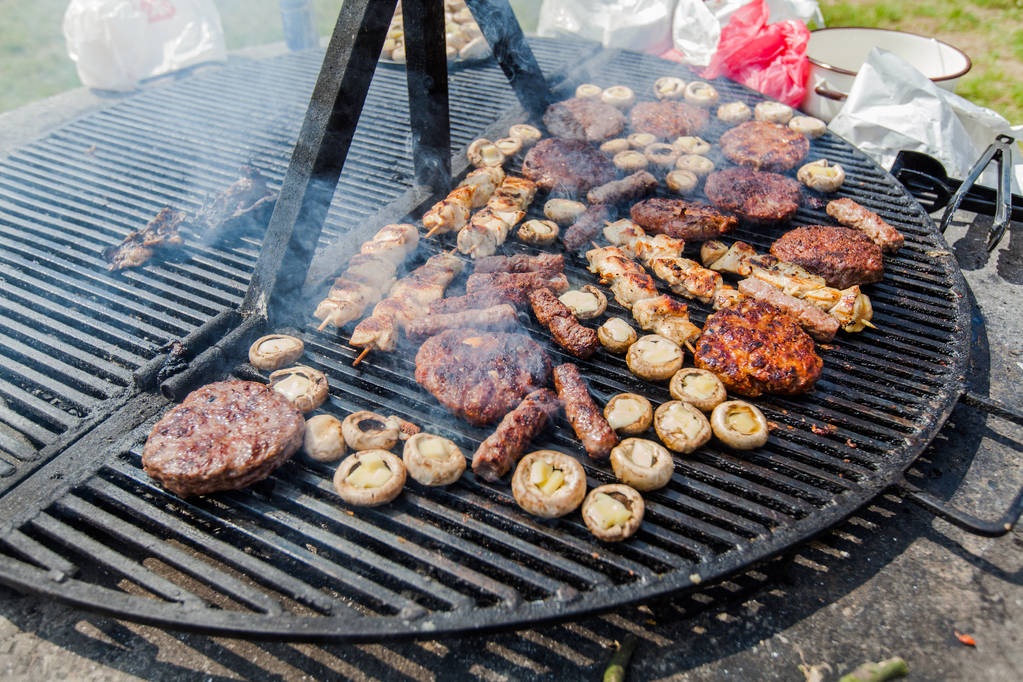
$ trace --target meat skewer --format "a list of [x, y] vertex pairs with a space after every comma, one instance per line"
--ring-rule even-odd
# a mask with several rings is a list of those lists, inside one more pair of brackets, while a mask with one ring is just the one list
[[[844, 331], [859, 332], [865, 327], [875, 327], [870, 321], [873, 311], [869, 298], [861, 292], [859, 286], [855, 285], [842, 290], [827, 286], [822, 278], [808, 272], [800, 266], [778, 260], [775, 256], [758, 254], [751, 246], [743, 242], [735, 242], [730, 248], [718, 241], [708, 241], [701, 248], [701, 258], [706, 266], [714, 270], [753, 278], [764, 282], [790, 296], [818, 307], [837, 320]], [[747, 290], [753, 292], [764, 292], [763, 288], [747, 286]], [[715, 307], [724, 302], [715, 300]]]
[[843, 225], [860, 231], [865, 234], [886, 253], [895, 253], [904, 245], [904, 236], [877, 214], [849, 198], [843, 198], [828, 202], [826, 209], [827, 214]]
[[536, 191], [536, 184], [524, 178], [507, 176], [488, 201], [485, 207], [475, 213], [468, 224], [460, 229], [457, 239], [458, 251], [475, 259], [476, 258], [492, 255], [499, 245], [503, 244], [509, 231], [525, 216], [525, 212], [531, 203]]
[[414, 318], [421, 316], [431, 303], [442, 298], [445, 287], [463, 270], [463, 261], [452, 253], [441, 253], [430, 257], [427, 262], [394, 284], [388, 297], [376, 305], [372, 315], [361, 322], [355, 329], [350, 340], [350, 345], [365, 348], [353, 365], [357, 365], [366, 354], [373, 349], [391, 352], [396, 347], [399, 331]]
[[472, 210], [485, 205], [491, 197], [498, 186], [505, 178], [504, 171], [499, 167], [484, 167], [470, 172], [463, 181], [442, 200], [434, 205], [423, 215], [423, 224], [427, 232], [426, 237], [459, 230], [467, 223]]
[[553, 419], [560, 406], [557, 396], [550, 389], [542, 388], [527, 394], [519, 405], [503, 417], [494, 433], [484, 440], [474, 454], [472, 462], [473, 473], [489, 481], [496, 481], [508, 471], [521, 458], [528, 442], [542, 431], [547, 422]]
[[318, 304], [313, 316], [323, 321], [317, 329], [321, 330], [329, 324], [339, 327], [359, 317], [368, 306], [379, 301], [393, 283], [397, 267], [417, 248], [419, 236], [417, 228], [410, 224], [392, 224], [384, 227], [376, 233], [372, 239], [362, 244], [359, 254], [352, 258], [347, 269], [335, 280], [327, 297]]
[[518, 320], [514, 306], [507, 304], [500, 304], [494, 306], [448, 313], [429, 314], [413, 319], [406, 323], [405, 332], [409, 338], [425, 338], [436, 334], [447, 329], [466, 328], [496, 331], [509, 331], [518, 326]]
[[573, 355], [581, 359], [586, 359], [593, 355], [600, 346], [599, 338], [594, 330], [580, 324], [570, 309], [555, 296], [549, 289], [539, 288], [529, 292], [529, 298], [534, 314], [539, 322], [548, 328], [556, 343]]
[[618, 438], [594, 402], [577, 366], [569, 362], [555, 367], [553, 371], [554, 381], [558, 396], [564, 404], [565, 413], [588, 455], [594, 459], [604, 459], [608, 457], [612, 448], [618, 444]]

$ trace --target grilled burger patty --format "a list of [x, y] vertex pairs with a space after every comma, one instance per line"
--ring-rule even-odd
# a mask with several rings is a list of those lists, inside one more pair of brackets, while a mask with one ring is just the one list
[[697, 134], [708, 124], [709, 116], [705, 109], [682, 102], [670, 100], [640, 102], [632, 108], [630, 114], [631, 127], [637, 132], [648, 133], [660, 138], [672, 140], [680, 136], [688, 136]]
[[241, 381], [224, 381], [209, 384], [192, 392], [178, 405], [169, 411], [152, 429], [143, 451], [142, 460], [144, 470], [167, 489], [181, 497], [242, 488], [263, 479], [284, 462], [302, 445], [305, 427], [303, 416], [282, 396], [261, 383]]
[[592, 142], [601, 142], [619, 135], [625, 127], [625, 116], [615, 107], [598, 100], [591, 100], [572, 98], [549, 106], [543, 116], [543, 123], [552, 135], [559, 138]]
[[703, 332], [697, 343], [694, 359], [696, 367], [711, 371], [719, 377], [728, 390], [745, 396], [754, 397], [765, 393], [793, 395], [809, 391], [820, 375], [823, 363], [815, 351], [814, 342], [792, 318], [770, 305], [747, 299], [712, 314], [707, 320]]
[[663, 234], [688, 241], [703, 241], [714, 239], [734, 229], [738, 222], [734, 216], [725, 216], [709, 205], [677, 199], [655, 197], [634, 204], [630, 210], [630, 218], [650, 234]]
[[705, 182], [704, 191], [708, 198], [720, 209], [731, 212], [748, 221], [765, 224], [785, 222], [791, 219], [799, 207], [801, 195], [798, 182], [783, 175], [741, 167], [735, 167], [711, 173]]
[[523, 161], [522, 168], [523, 175], [534, 182], [541, 188], [548, 191], [558, 191], [572, 194], [585, 193], [591, 188], [603, 185], [616, 178], [616, 170], [610, 159], [585, 141], [548, 138], [540, 141], [528, 151]]
[[496, 332], [484, 332], [468, 329], [452, 329], [432, 337], [422, 344], [416, 356], [415, 379], [443, 405], [458, 416], [477, 426], [493, 423], [517, 406], [525, 395], [547, 385], [551, 371], [551, 361], [541, 346], [527, 335]]
[[882, 281], [884, 269], [881, 249], [863, 233], [845, 227], [816, 225], [796, 228], [786, 233], [772, 244], [770, 253], [781, 260], [799, 265], [824, 278], [828, 285], [839, 289]]
[[779, 124], [756, 120], [745, 122], [727, 131], [720, 136], [719, 142], [723, 155], [734, 163], [752, 167], [757, 170], [782, 171], [792, 169], [807, 156], [809, 149], [809, 140], [803, 135]]

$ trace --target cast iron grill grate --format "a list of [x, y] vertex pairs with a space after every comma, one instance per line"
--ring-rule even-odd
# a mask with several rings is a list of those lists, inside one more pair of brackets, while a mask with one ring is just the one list
[[[647, 516], [639, 535], [626, 543], [606, 546], [593, 540], [577, 515], [545, 522], [519, 512], [506, 484], [488, 484], [468, 474], [449, 489], [427, 489], [412, 482], [397, 501], [380, 509], [350, 510], [338, 502], [331, 485], [332, 467], [297, 458], [251, 489], [184, 501], [158, 488], [139, 467], [142, 444], [155, 417], [109, 448], [95, 471], [2, 538], [11, 555], [47, 570], [54, 579], [34, 588], [92, 608], [164, 625], [215, 632], [285, 637], [366, 639], [517, 625], [578, 615], [689, 588], [748, 566], [838, 522], [896, 480], [936, 433], [957, 396], [969, 323], [962, 300], [963, 280], [925, 213], [890, 177], [842, 140], [828, 135], [812, 144], [811, 158], [826, 157], [845, 165], [849, 179], [841, 192], [875, 209], [907, 235], [906, 247], [891, 262], [884, 282], [869, 288], [880, 330], [841, 336], [825, 350], [825, 372], [813, 393], [796, 399], [770, 398], [757, 401], [776, 427], [768, 446], [743, 456], [711, 446], [676, 461], [675, 475], [667, 488], [647, 495]], [[391, 354], [374, 353], [355, 370], [346, 334], [319, 332], [305, 328], [306, 361], [327, 373], [332, 393], [324, 410], [342, 416], [359, 409], [399, 415], [454, 440], [468, 455], [490, 431], [455, 422], [412, 378], [414, 347]], [[642, 55], [602, 52], [600, 67], [586, 78], [602, 85], [629, 83], [643, 99], [657, 76], [679, 74], [679, 67]], [[622, 390], [644, 392], [656, 403], [668, 399], [666, 389], [633, 378], [620, 358], [600, 354], [580, 364], [599, 403]], [[591, 487], [613, 480], [607, 465], [588, 462], [564, 421], [532, 445], [580, 454]], [[741, 229], [734, 236], [765, 250], [777, 232]], [[581, 256], [568, 258], [568, 278], [576, 284], [593, 282]], [[758, 96], [732, 83], [717, 82], [724, 98], [757, 102]], [[794, 224], [828, 222], [820, 208], [801, 208]], [[423, 244], [415, 266], [431, 253], [451, 247], [450, 239]], [[34, 576], [26, 566], [0, 556], [9, 575]], [[334, 205], [332, 230], [351, 229]], [[521, 320], [537, 339], [548, 338], [527, 315]], [[692, 303], [692, 318], [701, 325], [709, 309]], [[39, 482], [61, 462], [55, 461], [31, 479]], [[554, 362], [572, 360], [548, 343]], [[339, 202], [350, 199], [343, 175]], [[530, 212], [538, 216], [544, 198], [538, 196]], [[453, 89], [452, 103], [471, 96]], [[716, 123], [706, 137], [714, 140], [722, 130]], [[613, 303], [609, 314], [630, 317]], [[473, 84], [485, 82], [471, 68]], [[510, 240], [509, 253], [524, 248]]]

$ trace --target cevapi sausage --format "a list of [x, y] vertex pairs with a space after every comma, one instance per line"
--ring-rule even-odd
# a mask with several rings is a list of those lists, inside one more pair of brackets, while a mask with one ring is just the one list
[[541, 288], [550, 289], [558, 294], [568, 290], [570, 285], [564, 274], [560, 274], [550, 277], [545, 277], [542, 273], [534, 272], [523, 272], [519, 273], [475, 273], [469, 276], [466, 283], [466, 293], [470, 296], [484, 295], [489, 296], [496, 292], [508, 303], [518, 306], [523, 306], [528, 300], [528, 293], [533, 290]]
[[596, 331], [580, 324], [570, 309], [547, 289], [537, 289], [529, 292], [529, 298], [534, 314], [539, 322], [549, 329], [556, 343], [573, 355], [581, 359], [586, 359], [593, 355], [600, 346], [599, 338]]
[[489, 256], [480, 258], [475, 261], [474, 273], [485, 273], [506, 272], [510, 273], [537, 272], [546, 277], [555, 276], [564, 272], [564, 257], [560, 254], [552, 254], [543, 253], [535, 255], [519, 254], [512, 256]]
[[592, 459], [603, 459], [608, 457], [612, 448], [618, 444], [618, 438], [603, 416], [601, 411], [593, 401], [577, 366], [570, 363], [565, 363], [554, 368], [553, 374], [558, 396], [564, 404], [565, 412], [584, 448]]
[[640, 170], [619, 180], [615, 180], [590, 190], [587, 194], [587, 201], [591, 204], [615, 204], [640, 198], [651, 193], [657, 188], [658, 184], [657, 178], [647, 171]]
[[517, 407], [505, 415], [494, 432], [480, 444], [473, 457], [472, 468], [475, 474], [489, 481], [495, 481], [508, 472], [511, 468], [522, 456], [529, 441], [542, 431], [547, 422], [553, 418], [560, 406], [557, 396], [548, 389], [539, 389], [528, 394]]
[[565, 232], [563, 239], [566, 249], [574, 251], [589, 245], [590, 241], [599, 233], [605, 223], [610, 217], [610, 212], [607, 206], [600, 204], [596, 204], [589, 207]]
[[422, 317], [411, 320], [405, 327], [406, 335], [410, 338], [422, 338], [434, 335], [446, 329], [465, 328], [498, 331], [508, 331], [513, 329], [518, 325], [518, 321], [515, 308], [509, 304], [501, 304], [494, 306], [477, 309], [471, 309], [454, 312], [438, 314], [428, 314]]

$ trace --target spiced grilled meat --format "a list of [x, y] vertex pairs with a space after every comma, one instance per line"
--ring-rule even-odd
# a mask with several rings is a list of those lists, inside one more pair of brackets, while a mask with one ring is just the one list
[[781, 260], [801, 266], [807, 270], [824, 278], [828, 286], [843, 289], [855, 285], [863, 285], [880, 281], [883, 277], [884, 269], [881, 249], [863, 233], [846, 227], [814, 225], [796, 228], [786, 233], [772, 244], [770, 253]]
[[496, 481], [511, 469], [512, 465], [521, 458], [529, 441], [542, 431], [545, 425], [554, 419], [560, 407], [560, 402], [555, 394], [549, 389], [539, 389], [525, 396], [521, 403], [505, 415], [494, 432], [482, 442], [474, 454], [472, 462], [472, 468], [475, 474], [489, 481]]
[[303, 443], [305, 423], [301, 413], [284, 397], [261, 383], [241, 381], [223, 381], [206, 385], [192, 392], [178, 405], [169, 411], [152, 429], [143, 451], [142, 462], [145, 471], [170, 491], [182, 497], [241, 488], [266, 478], [275, 469], [289, 459]]
[[663, 234], [688, 241], [704, 241], [716, 238], [736, 228], [738, 221], [734, 216], [726, 215], [706, 204], [678, 199], [654, 197], [634, 204], [630, 210], [631, 219], [650, 234]]
[[754, 120], [748, 121], [730, 129], [721, 135], [719, 142], [723, 155], [734, 163], [760, 170], [781, 172], [794, 168], [805, 159], [809, 150], [809, 141], [805, 136], [782, 125], [764, 121]]
[[540, 141], [527, 152], [522, 164], [522, 174], [544, 190], [562, 192], [571, 194], [584, 193], [592, 188], [606, 184], [616, 178], [616, 170], [611, 160], [585, 141], [550, 138]]
[[477, 426], [496, 422], [517, 405], [525, 395], [546, 385], [551, 374], [551, 361], [541, 346], [527, 335], [511, 333], [484, 332], [468, 329], [455, 329], [445, 331], [428, 339], [421, 346], [416, 356], [415, 379], [443, 405], [456, 415]]
[[696, 367], [711, 371], [719, 377], [729, 391], [745, 396], [754, 397], [766, 393], [786, 395], [800, 394], [810, 390], [820, 375], [823, 363], [815, 351], [814, 342], [793, 319], [773, 306], [750, 299], [746, 299], [712, 314], [707, 320], [702, 334], [697, 343], [694, 358]]
[[509, 273], [538, 272], [548, 277], [556, 275], [564, 272], [564, 257], [560, 254], [541, 253], [536, 255], [520, 254], [509, 256], [497, 255], [478, 258], [475, 262], [474, 273], [509, 272]]
[[682, 102], [670, 100], [639, 102], [630, 111], [630, 120], [632, 127], [636, 132], [649, 133], [661, 139], [673, 140], [678, 137], [696, 135], [708, 124], [709, 113], [703, 108]]
[[789, 221], [799, 208], [801, 196], [798, 182], [783, 175], [744, 167], [735, 167], [711, 173], [705, 182], [704, 191], [707, 196], [719, 209], [730, 212], [749, 222], [760, 224], [775, 224]]
[[562, 402], [567, 416], [588, 455], [594, 459], [607, 459], [612, 449], [619, 443], [618, 438], [593, 400], [578, 367], [570, 362], [555, 367], [553, 374], [558, 397]]
[[543, 114], [543, 123], [554, 137], [570, 140], [578, 140], [591, 143], [604, 141], [620, 134], [625, 126], [625, 116], [616, 107], [597, 100], [573, 98], [551, 104]]
[[547, 277], [541, 272], [496, 272], [494, 273], [475, 273], [469, 276], [466, 282], [466, 294], [471, 297], [478, 297], [488, 300], [497, 300], [492, 305], [506, 302], [521, 307], [528, 303], [528, 293], [534, 289], [547, 288], [559, 295], [569, 289], [569, 282], [564, 274], [557, 274]]
[[595, 330], [580, 324], [570, 309], [555, 296], [549, 289], [542, 288], [529, 292], [529, 299], [535, 316], [540, 323], [549, 329], [553, 338], [557, 344], [576, 357], [586, 359], [593, 355], [600, 346], [599, 338]]

